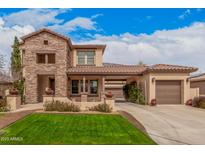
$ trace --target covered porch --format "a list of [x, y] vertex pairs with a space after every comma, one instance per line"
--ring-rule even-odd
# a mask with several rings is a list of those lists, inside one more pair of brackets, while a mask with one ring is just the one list
[[105, 97], [105, 93], [110, 92], [114, 95], [115, 100], [119, 98], [124, 100], [123, 91], [123, 87], [127, 82], [130, 78], [134, 77], [137, 78], [141, 76], [141, 72], [144, 70], [144, 66], [117, 65], [107, 64], [105, 65], [100, 67], [92, 66], [81, 66], [73, 67], [69, 68], [67, 73], [68, 79], [68, 97], [74, 102], [96, 102], [103, 101]]
[[93, 75], [84, 75], [78, 76], [80, 75], [76, 76], [69, 76], [68, 79], [68, 98], [74, 102], [103, 102], [105, 98], [105, 94], [109, 92], [111, 92], [113, 96], [113, 99], [118, 102], [125, 101], [124, 95], [123, 92], [123, 86], [132, 81], [137, 81], [138, 84], [139, 82], [139, 76], [134, 76], [136, 77], [124, 75], [119, 76], [107, 75], [99, 76]]

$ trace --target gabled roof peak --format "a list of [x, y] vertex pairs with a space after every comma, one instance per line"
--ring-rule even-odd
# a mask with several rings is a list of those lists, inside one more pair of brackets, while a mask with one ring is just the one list
[[70, 38], [67, 37], [63, 35], [51, 30], [46, 28], [41, 28], [43, 29], [40, 29], [36, 31], [26, 35], [20, 38], [23, 40], [23, 44], [26, 39], [41, 33], [44, 32], [46, 32], [59, 37], [67, 41], [70, 47], [72, 46], [72, 44]]

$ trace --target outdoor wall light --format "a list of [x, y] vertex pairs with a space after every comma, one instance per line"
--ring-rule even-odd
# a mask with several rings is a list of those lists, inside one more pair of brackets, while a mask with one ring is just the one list
[[187, 84], [190, 80], [190, 78], [187, 78], [186, 80]]
[[155, 77], [152, 78], [152, 83], [156, 82], [155, 81]]

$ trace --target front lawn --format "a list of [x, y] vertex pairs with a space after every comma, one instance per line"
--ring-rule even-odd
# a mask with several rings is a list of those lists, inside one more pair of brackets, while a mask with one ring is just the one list
[[0, 144], [155, 144], [155, 142], [149, 137], [136, 128], [125, 119], [119, 115], [74, 115], [52, 114], [33, 114], [13, 124], [9, 127], [3, 130], [6, 133], [0, 136]]

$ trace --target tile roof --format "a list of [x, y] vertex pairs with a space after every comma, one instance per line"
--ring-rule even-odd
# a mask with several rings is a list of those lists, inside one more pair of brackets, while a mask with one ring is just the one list
[[76, 44], [71, 46], [73, 47], [71, 48], [76, 49], [102, 49], [103, 51], [103, 53], [106, 47], [106, 45], [102, 44]]
[[154, 64], [156, 65], [152, 65], [148, 67], [146, 71], [149, 72], [185, 72], [189, 73], [194, 72], [198, 70], [198, 68], [185, 66], [176, 65], [162, 64]]
[[190, 76], [190, 78], [196, 78], [205, 76], [205, 73], [198, 73], [200, 74], [195, 74]]
[[116, 75], [135, 75], [140, 74], [147, 69], [145, 68], [147, 67], [136, 65], [106, 65], [102, 66], [80, 66], [72, 67], [68, 68], [68, 73], [71, 74], [93, 74]]
[[173, 73], [171, 72], [182, 73], [189, 73], [193, 72], [197, 70], [197, 68], [184, 66], [175, 65], [159, 64], [149, 66], [141, 65], [126, 65], [120, 64], [104, 63], [104, 66], [80, 66], [72, 67], [68, 68], [68, 73], [71, 74], [79, 75], [80, 74], [88, 74], [101, 75], [99, 74], [106, 75], [142, 75], [143, 73], [154, 72], [168, 72]]

